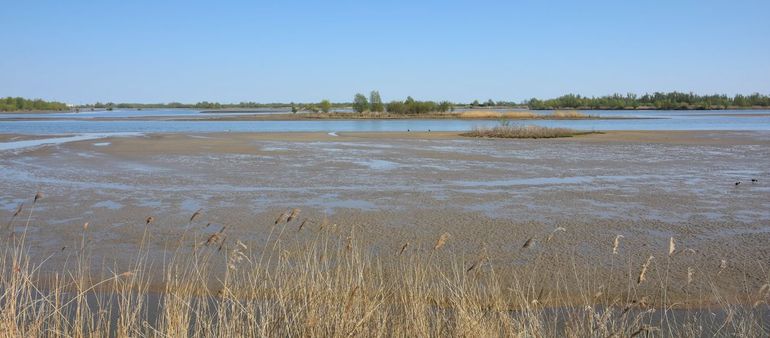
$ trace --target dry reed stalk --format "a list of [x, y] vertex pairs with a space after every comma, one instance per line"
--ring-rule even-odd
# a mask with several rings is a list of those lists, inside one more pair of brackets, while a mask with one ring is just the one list
[[83, 231], [87, 231], [88, 227], [89, 227], [89, 223], [87, 222], [86, 221], [83, 225]]
[[353, 302], [359, 287], [357, 284], [351, 291], [348, 296], [348, 300], [345, 307], [345, 314], [348, 314], [352, 308]]
[[43, 198], [43, 196], [42, 192], [37, 192], [34, 197], [33, 204], [37, 202], [38, 200]]
[[302, 229], [308, 221], [308, 219], [306, 219], [302, 221], [297, 230], [298, 232], [302, 230]]
[[451, 234], [447, 232], [445, 232], [439, 237], [435, 244], [433, 248], [434, 251], [439, 249], [445, 245], [447, 241], [451, 236]]
[[637, 280], [637, 284], [640, 284], [646, 280], [646, 273], [652, 260], [655, 256], [650, 255], [642, 266]]
[[670, 237], [669, 244], [668, 254], [669, 256], [673, 255], [676, 250], [676, 246], [675, 242], [674, 237]]
[[692, 283], [695, 270], [691, 267], [688, 267], [687, 270], [687, 283], [688, 285]]
[[624, 238], [624, 236], [622, 235], [617, 235], [614, 240], [613, 245], [612, 252], [613, 254], [617, 254], [618, 252], [618, 250], [620, 238]]

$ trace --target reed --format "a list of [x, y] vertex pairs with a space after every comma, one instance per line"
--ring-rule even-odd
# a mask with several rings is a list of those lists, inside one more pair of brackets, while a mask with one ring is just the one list
[[516, 138], [529, 139], [552, 138], [572, 137], [573, 136], [588, 134], [587, 132], [581, 132], [566, 128], [556, 128], [537, 126], [532, 125], [528, 126], [512, 125], [500, 125], [490, 128], [477, 128], [469, 132], [461, 134], [462, 136], [473, 137], [496, 138]]
[[578, 111], [558, 111], [558, 110], [553, 112], [552, 116], [555, 118], [568, 119], [577, 119], [586, 118], [590, 117], [590, 116]]
[[[326, 226], [301, 232], [270, 233], [265, 241], [250, 241], [230, 231], [225, 237], [225, 227], [208, 236], [204, 227], [179, 228], [191, 234], [169, 259], [154, 260], [148, 240], [161, 228], [145, 226], [146, 235], [129, 264], [99, 269], [89, 254], [90, 241], [83, 241], [77, 255], [56, 266], [45, 265], [49, 258], [35, 256], [22, 236], [3, 236], [0, 269], [0, 337], [56, 336], [166, 336], [173, 337], [290, 336], [359, 337], [382, 336], [546, 336], [631, 337], [641, 335], [684, 336], [768, 336], [769, 332], [767, 316], [770, 282], [749, 290], [742, 296], [746, 305], [728, 302], [713, 268], [714, 261], [691, 261], [685, 273], [672, 278], [657, 269], [648, 253], [628, 252], [627, 280], [605, 280], [572, 264], [573, 269], [559, 270], [550, 262], [576, 260], [557, 253], [567, 249], [557, 235], [567, 231], [560, 227], [526, 239], [516, 258], [488, 256], [485, 246], [473, 261], [465, 261], [462, 253], [447, 245], [452, 236], [445, 231], [434, 242], [397, 245], [387, 250], [392, 254], [377, 255], [381, 248], [372, 247], [365, 233], [348, 228]], [[715, 305], [702, 312], [678, 302], [666, 303], [663, 287], [672, 284], [704, 292], [693, 297], [715, 299]], [[646, 257], [636, 278], [628, 276], [639, 256]], [[619, 255], [619, 236], [615, 236], [609, 260]], [[521, 265], [510, 274], [502, 275], [497, 266]], [[305, 215], [303, 222], [328, 224], [328, 220]], [[83, 239], [96, 228], [83, 225]], [[665, 241], [654, 246], [665, 256]], [[264, 229], [282, 227], [273, 223], [271, 218]], [[278, 219], [285, 221], [291, 211]]]

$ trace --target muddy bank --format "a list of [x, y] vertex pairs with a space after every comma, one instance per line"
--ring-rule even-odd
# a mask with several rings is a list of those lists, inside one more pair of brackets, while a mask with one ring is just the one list
[[[650, 254], [665, 260], [669, 237], [675, 237], [681, 250], [690, 249], [697, 253], [672, 260], [670, 271], [681, 280], [689, 267], [698, 266], [702, 284], [714, 280], [735, 292], [744, 287], [757, 287], [767, 280], [756, 265], [770, 258], [765, 244], [770, 237], [770, 162], [768, 133], [748, 132], [613, 132], [562, 139], [536, 140], [501, 140], [462, 138], [455, 133], [400, 133], [154, 134], [73, 142], [0, 153], [0, 207], [7, 220], [21, 201], [28, 203], [36, 191], [44, 191], [45, 199], [35, 209], [28, 238], [35, 252], [55, 266], [82, 240], [82, 223], [90, 222], [89, 235], [97, 261], [127, 264], [137, 253], [147, 215], [155, 217], [151, 246], [157, 259], [170, 252], [188, 226], [190, 215], [201, 208], [204, 214], [193, 226], [204, 235], [226, 226], [230, 235], [256, 247], [262, 245], [275, 217], [289, 208], [301, 208], [303, 216], [315, 221], [302, 232], [292, 230], [291, 240], [312, 236], [324, 215], [344, 232], [354, 228], [366, 235], [370, 249], [387, 258], [408, 241], [415, 250], [425, 250], [444, 232], [452, 233], [445, 257], [476, 257], [482, 249], [487, 250], [492, 264], [504, 275], [530, 263], [542, 252], [557, 253], [559, 257], [543, 255], [539, 264], [550, 264], [559, 271], [590, 271], [602, 280], [629, 278]], [[622, 234], [621, 258], [612, 255], [612, 241]], [[545, 246], [545, 238], [556, 228], [565, 228], [553, 242]], [[522, 251], [523, 243], [534, 237], [532, 250]], [[728, 265], [719, 275], [715, 274], [724, 259]], [[678, 288], [671, 293], [686, 297], [684, 289]], [[11, 227], [21, 232], [19, 223]]]

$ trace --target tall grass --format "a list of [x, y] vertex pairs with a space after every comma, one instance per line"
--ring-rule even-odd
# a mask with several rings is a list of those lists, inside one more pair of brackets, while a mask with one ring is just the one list
[[555, 111], [551, 114], [539, 114], [529, 111], [502, 111], [504, 112], [487, 110], [470, 110], [458, 113], [457, 117], [465, 119], [498, 119], [502, 118], [507, 119], [582, 119], [593, 118], [593, 116], [577, 111]]
[[558, 110], [553, 112], [552, 116], [555, 118], [568, 119], [574, 119], [589, 118], [590, 116], [578, 111], [560, 111]]
[[[434, 242], [403, 244], [389, 250], [375, 249], [362, 228], [331, 225], [326, 219], [302, 218], [298, 208], [282, 214], [277, 223], [267, 220], [262, 242], [236, 238], [223, 228], [212, 238], [195, 219], [204, 216], [199, 210], [179, 232], [180, 242], [171, 258], [160, 261], [151, 260], [147, 243], [157, 229], [153, 223], [140, 218], [136, 227], [144, 233], [142, 243], [131, 263], [124, 267], [94, 269], [90, 252], [90, 227], [84, 225], [78, 254], [57, 269], [45, 266], [49, 257], [38, 257], [28, 249], [23, 232], [6, 238], [0, 262], [0, 335], [10, 337], [51, 336], [147, 336], [170, 337], [195, 336], [346, 336], [569, 336], [630, 337], [644, 334], [687, 336], [715, 335], [738, 336], [767, 336], [766, 305], [770, 286], [748, 291], [746, 296], [757, 302], [753, 307], [728, 303], [717, 282], [707, 281], [709, 297], [718, 300], [718, 306], [701, 311], [665, 302], [664, 288], [685, 283], [664, 273], [654, 258], [636, 262], [630, 254], [624, 265], [618, 263], [623, 247], [620, 237], [609, 236], [606, 249], [608, 261], [596, 264], [618, 264], [617, 270], [629, 272], [622, 279], [598, 280], [589, 271], [553, 269], [556, 261], [569, 261], [572, 257], [560, 254], [574, 248], [561, 247], [570, 230], [561, 228], [510, 244], [521, 248], [517, 257], [489, 257], [484, 249], [468, 258], [457, 250], [452, 235], [437, 228]], [[510, 277], [498, 274], [498, 265], [521, 264]], [[700, 279], [709, 279], [710, 261], [694, 267]], [[160, 274], [160, 289], [153, 289], [151, 281]], [[523, 256], [530, 263], [513, 263]]]

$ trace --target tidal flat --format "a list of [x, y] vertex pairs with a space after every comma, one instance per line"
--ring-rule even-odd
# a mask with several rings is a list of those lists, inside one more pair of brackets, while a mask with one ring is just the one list
[[[278, 215], [296, 207], [313, 223], [325, 219], [344, 228], [355, 227], [367, 237], [372, 251], [387, 258], [405, 243], [430, 246], [440, 234], [451, 233], [452, 239], [445, 245], [454, 257], [473, 257], [483, 250], [503, 277], [527, 261], [520, 248], [528, 239], [541, 237], [557, 228], [565, 231], [558, 245], [548, 247], [574, 259], [549, 261], [562, 270], [577, 269], [608, 278], [611, 273], [629, 275], [629, 271], [609, 271], [613, 239], [623, 235], [624, 264], [636, 268], [649, 256], [664, 254], [672, 236], [680, 246], [700, 254], [671, 262], [670, 273], [683, 276], [694, 262], [718, 266], [723, 259], [732, 266], [716, 277], [733, 296], [748, 286], [728, 281], [741, 280], [758, 289], [765, 281], [763, 276], [745, 277], [744, 271], [754, 271], [770, 258], [765, 245], [770, 236], [769, 134], [762, 132], [613, 132], [562, 139], [536, 140], [502, 140], [463, 138], [454, 133], [253, 133], [155, 134], [109, 137], [1, 152], [0, 205], [8, 217], [37, 191], [45, 193], [45, 203], [38, 204], [27, 231], [32, 254], [47, 258], [46, 264], [57, 267], [82, 238], [81, 227], [88, 221], [93, 253], [100, 264], [127, 264], [139, 249], [146, 217], [153, 216], [157, 231], [148, 248], [158, 258], [173, 249], [172, 241], [189, 228], [190, 214], [201, 211], [200, 226], [206, 233], [226, 227], [228, 234], [246, 243], [265, 244], [267, 228]], [[715, 301], [707, 298], [688, 299], [685, 290], [676, 288], [669, 293], [685, 302], [704, 304]]]

